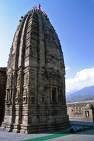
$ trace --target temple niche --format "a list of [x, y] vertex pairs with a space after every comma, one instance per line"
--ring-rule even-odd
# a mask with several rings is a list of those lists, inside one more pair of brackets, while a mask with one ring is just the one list
[[65, 95], [65, 70], [64, 59], [63, 54], [58, 36], [49, 19], [47, 15], [40, 8], [35, 8], [30, 11], [23, 17], [21, 19], [14, 36], [12, 45], [9, 56], [7, 71], [7, 79], [6, 94], [5, 113], [4, 120], [1, 126], [5, 128], [9, 131], [21, 132], [25, 133], [40, 132], [46, 132], [50, 131], [63, 130], [69, 127], [69, 122], [67, 112], [66, 102]]

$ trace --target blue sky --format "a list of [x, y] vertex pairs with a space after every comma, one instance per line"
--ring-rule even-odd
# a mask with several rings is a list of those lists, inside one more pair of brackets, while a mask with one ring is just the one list
[[[0, 51], [0, 66], [6, 66], [10, 48], [12, 43], [13, 37], [16, 30], [16, 28], [19, 22], [20, 17], [23, 15], [34, 6], [40, 3], [41, 4], [43, 9], [47, 14], [50, 20], [57, 32], [61, 42], [62, 48], [64, 54], [65, 64], [67, 69], [66, 73], [67, 81], [67, 85], [71, 85], [71, 79], [72, 81], [79, 76], [76, 74], [82, 74], [81, 72], [85, 70], [86, 70], [86, 78], [88, 73], [92, 73], [94, 66], [94, 0], [0, 0], [0, 44], [1, 42]], [[90, 80], [92, 76], [90, 75], [87, 81], [89, 81]], [[78, 83], [77, 86], [79, 85]]]

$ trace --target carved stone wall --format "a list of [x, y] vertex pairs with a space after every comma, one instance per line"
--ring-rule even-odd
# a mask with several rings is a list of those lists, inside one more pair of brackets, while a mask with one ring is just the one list
[[78, 102], [68, 103], [67, 105], [68, 113], [70, 120], [83, 121], [94, 122], [94, 101], [81, 101], [83, 102]]
[[14, 36], [13, 43], [10, 52], [8, 63], [7, 79], [6, 98], [6, 104], [5, 117], [2, 126], [6, 128], [10, 131], [23, 132], [27, 133], [36, 132], [42, 132], [51, 130], [66, 129], [69, 125], [67, 113], [66, 103], [65, 96], [65, 71], [64, 60], [60, 42], [56, 33], [47, 16], [44, 12], [39, 9], [33, 9], [26, 14], [20, 21], [20, 23]]

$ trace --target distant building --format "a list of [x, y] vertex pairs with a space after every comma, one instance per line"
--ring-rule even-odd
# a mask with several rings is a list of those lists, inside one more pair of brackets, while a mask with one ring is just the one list
[[83, 101], [79, 102], [67, 103], [67, 107], [69, 118], [70, 120], [81, 121], [94, 122], [94, 101]]
[[69, 121], [67, 113], [66, 101], [65, 96], [65, 68], [63, 55], [61, 47], [60, 42], [57, 35], [46, 14], [41, 10], [40, 5], [39, 8], [35, 8], [27, 13], [24, 17], [21, 17], [20, 23], [18, 26], [14, 36], [13, 43], [11, 48], [8, 62], [7, 73], [6, 97], [5, 108], [5, 115], [4, 120], [2, 126], [10, 131], [22, 132], [27, 133], [38, 132], [53, 131], [62, 129], [66, 129], [69, 125]]
[[0, 68], [0, 126], [2, 122], [4, 117], [5, 104], [5, 100], [6, 88], [6, 68]]

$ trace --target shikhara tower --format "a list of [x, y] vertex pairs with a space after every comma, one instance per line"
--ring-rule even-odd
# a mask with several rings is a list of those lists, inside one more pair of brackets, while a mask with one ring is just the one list
[[69, 124], [68, 120], [66, 104], [65, 95], [65, 71], [64, 60], [60, 42], [57, 35], [46, 14], [40, 8], [35, 8], [30, 11], [23, 17], [22, 17], [15, 33], [12, 45], [10, 52], [8, 63], [7, 74], [6, 99], [5, 110], [5, 115], [4, 120], [2, 126], [11, 131], [22, 132], [26, 133], [51, 131], [61, 129], [66, 129]]

